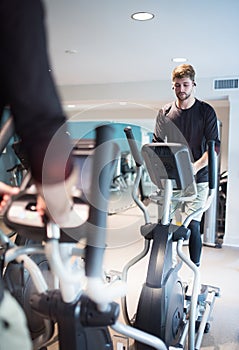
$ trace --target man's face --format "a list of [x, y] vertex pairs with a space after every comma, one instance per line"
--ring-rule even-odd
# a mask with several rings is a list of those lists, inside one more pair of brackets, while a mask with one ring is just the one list
[[187, 100], [192, 94], [194, 86], [194, 82], [189, 78], [184, 78], [178, 79], [180, 78], [175, 78], [173, 82], [173, 87], [175, 91], [175, 93], [178, 99], [182, 101]]

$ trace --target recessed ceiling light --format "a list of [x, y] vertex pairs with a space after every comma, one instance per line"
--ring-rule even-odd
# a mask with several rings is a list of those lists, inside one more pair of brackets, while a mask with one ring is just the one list
[[65, 53], [70, 54], [74, 54], [78, 53], [78, 51], [74, 49], [67, 49], [66, 48]]
[[153, 14], [146, 12], [138, 12], [131, 15], [131, 17], [132, 19], [140, 21], [145, 21], [150, 20], [154, 18], [154, 14]]
[[176, 57], [171, 59], [173, 60], [171, 61], [179, 63], [185, 62], [188, 60], [186, 58], [182, 57]]

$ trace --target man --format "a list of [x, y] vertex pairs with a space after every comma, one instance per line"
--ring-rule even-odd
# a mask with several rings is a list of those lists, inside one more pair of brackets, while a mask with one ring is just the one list
[[[172, 73], [172, 87], [176, 96], [176, 101], [163, 107], [159, 112], [156, 121], [154, 136], [154, 141], [159, 142], [173, 142], [186, 144], [191, 152], [193, 168], [197, 186], [197, 198], [192, 202], [187, 202], [185, 210], [187, 215], [195, 211], [204, 205], [208, 191], [208, 161], [207, 142], [210, 140], [215, 140], [217, 153], [219, 152], [220, 144], [218, 134], [217, 117], [213, 108], [208, 104], [195, 98], [194, 94], [195, 86], [195, 72], [193, 67], [187, 64], [183, 64], [175, 68]], [[199, 267], [200, 261], [202, 245], [200, 230], [200, 223], [202, 215], [198, 215], [189, 225], [191, 232], [189, 243], [189, 252], [191, 260]]]
[[[73, 162], [71, 156], [71, 143], [67, 133], [66, 122], [53, 79], [50, 72], [51, 68], [48, 57], [44, 19], [44, 10], [41, 0], [0, 0], [0, 117], [6, 105], [9, 107], [14, 120], [15, 130], [22, 140], [30, 165], [32, 176], [40, 192], [46, 199], [48, 214], [58, 224], [64, 223], [68, 218], [72, 205], [70, 193], [74, 180]], [[32, 346], [24, 315], [20, 307], [7, 291], [3, 290], [2, 280], [0, 279], [0, 326], [1, 349], [19, 349], [30, 350]], [[0, 208], [4, 206], [9, 195], [17, 194], [17, 190], [0, 183], [0, 194], [3, 198]]]
[[48, 209], [53, 212], [54, 220], [60, 223], [65, 220], [72, 203], [66, 200], [65, 182], [71, 182], [73, 166], [70, 155], [71, 151], [71, 145], [66, 126], [66, 121], [51, 73], [51, 68], [47, 52], [47, 41], [45, 28], [43, 3], [39, 0], [1, 0], [0, 6], [0, 116], [5, 106], [9, 106], [14, 121], [16, 133], [20, 136], [30, 164], [32, 176], [40, 192], [48, 195], [49, 203], [47, 203]]

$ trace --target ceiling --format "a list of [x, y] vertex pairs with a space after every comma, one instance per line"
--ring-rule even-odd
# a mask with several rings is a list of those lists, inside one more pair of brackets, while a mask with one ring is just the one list
[[[171, 61], [172, 57], [186, 57], [190, 63], [196, 67], [197, 78], [224, 77], [239, 76], [239, 0], [119, 0], [44, 0], [46, 7], [50, 57], [53, 71], [58, 85], [62, 86], [69, 85], [102, 84], [166, 80], [170, 79], [172, 69], [176, 64]], [[154, 20], [143, 22], [131, 20], [131, 14], [140, 11], [147, 11], [155, 14]]]

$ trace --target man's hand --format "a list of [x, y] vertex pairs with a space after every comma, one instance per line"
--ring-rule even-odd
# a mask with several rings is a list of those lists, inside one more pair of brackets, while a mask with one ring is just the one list
[[43, 217], [45, 213], [49, 219], [57, 224], [61, 226], [69, 222], [72, 212], [73, 204], [72, 189], [77, 182], [78, 173], [76, 169], [74, 169], [69, 177], [65, 181], [50, 185], [49, 184], [41, 185], [37, 184], [38, 193], [39, 193], [37, 200], [37, 212]]
[[43, 217], [44, 217], [44, 216], [46, 213], [46, 204], [44, 200], [41, 195], [38, 195], [37, 198], [37, 202], [36, 209], [40, 216]]
[[9, 199], [12, 195], [15, 195], [19, 193], [19, 188], [17, 187], [12, 187], [0, 181], [0, 198], [1, 196], [0, 203], [0, 213], [6, 205]]
[[195, 176], [197, 174], [197, 170], [195, 164], [196, 163], [192, 163], [192, 167], [193, 175]]
[[208, 152], [206, 151], [202, 156], [201, 158], [200, 158], [192, 164], [193, 168], [193, 174], [196, 175], [198, 171], [202, 169], [204, 167], [208, 165]]

